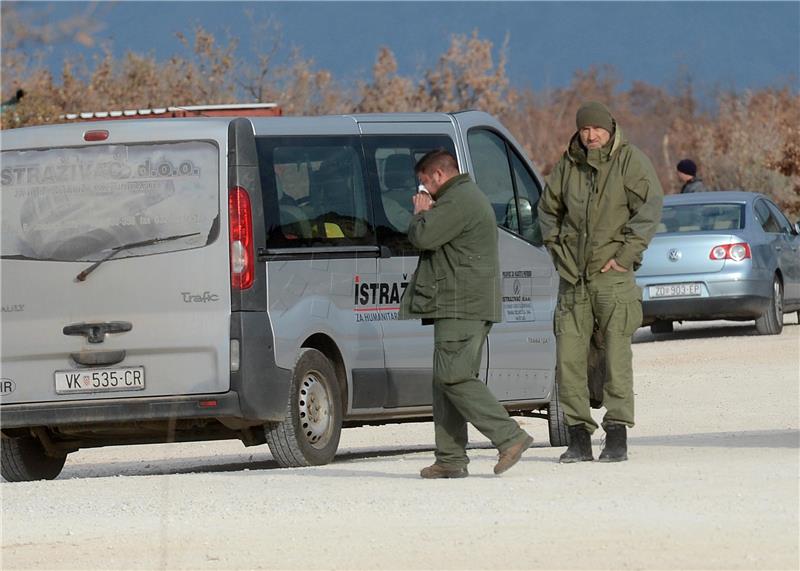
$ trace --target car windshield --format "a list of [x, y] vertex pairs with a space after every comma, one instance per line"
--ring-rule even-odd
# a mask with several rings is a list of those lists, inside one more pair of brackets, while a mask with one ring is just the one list
[[740, 204], [708, 203], [704, 204], [688, 204], [664, 205], [662, 212], [662, 218], [656, 233], [680, 233], [714, 231], [724, 231], [740, 229], [744, 228], [744, 206]]
[[108, 252], [127, 244], [176, 235], [191, 236], [181, 240], [151, 242], [147, 247], [119, 251], [118, 258], [145, 255], [204, 246], [212, 241], [218, 231], [219, 154], [216, 146], [206, 142], [192, 141], [167, 144], [115, 145], [2, 152], [1, 200], [2, 204], [2, 257], [33, 260], [98, 261], [107, 256]]

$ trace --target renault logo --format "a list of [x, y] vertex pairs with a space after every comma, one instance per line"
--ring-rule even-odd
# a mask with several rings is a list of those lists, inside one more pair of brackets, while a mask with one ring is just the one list
[[673, 262], [677, 262], [681, 259], [682, 255], [681, 251], [673, 248], [669, 250], [668, 255], [668, 259]]

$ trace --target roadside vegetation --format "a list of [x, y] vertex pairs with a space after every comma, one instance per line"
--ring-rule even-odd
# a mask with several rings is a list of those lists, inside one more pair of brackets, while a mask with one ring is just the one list
[[[162, 61], [150, 54], [130, 52], [116, 58], [108, 45], [95, 46], [96, 16], [92, 10], [69, 21], [52, 23], [46, 18], [23, 17], [11, 2], [2, 3], [2, 99], [4, 104], [1, 122], [2, 129], [61, 122], [65, 113], [206, 104], [276, 102], [286, 115], [363, 112], [483, 110], [497, 116], [521, 142], [540, 171], [546, 175], [558, 159], [574, 129], [574, 113], [583, 100], [600, 99], [611, 108], [627, 136], [650, 156], [667, 194], [680, 190], [673, 167], [680, 158], [691, 157], [698, 163], [703, 180], [710, 188], [755, 190], [770, 195], [795, 221], [800, 215], [800, 96], [787, 85], [742, 92], [720, 90], [712, 97], [699, 98], [688, 79], [667, 88], [636, 81], [625, 87], [613, 68], [591, 68], [576, 71], [570, 86], [544, 91], [519, 90], [513, 84], [526, 78], [509, 78], [506, 71], [507, 45], [497, 47], [476, 32], [452, 37], [448, 49], [438, 57], [435, 65], [412, 76], [399, 75], [395, 54], [385, 46], [377, 52], [371, 76], [356, 85], [340, 81], [297, 49], [287, 50], [282, 43], [279, 25], [254, 22], [248, 38], [220, 40], [201, 27], [180, 36], [185, 52]], [[65, 61], [58, 75], [50, 72], [35, 53], [43, 45], [57, 46], [68, 41], [93, 47], [94, 57]], [[259, 56], [254, 63], [239, 56], [240, 42], [248, 41]], [[25, 96], [14, 102], [21, 89]]]

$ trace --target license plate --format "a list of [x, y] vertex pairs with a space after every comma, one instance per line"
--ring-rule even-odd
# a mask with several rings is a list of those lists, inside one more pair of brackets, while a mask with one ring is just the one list
[[701, 296], [701, 283], [676, 283], [674, 284], [669, 284], [649, 286], [649, 295], [651, 299], [655, 298], [676, 297]]
[[55, 389], [57, 394], [90, 393], [145, 390], [145, 378], [144, 367], [123, 367], [121, 368], [86, 369], [61, 371], [55, 371]]

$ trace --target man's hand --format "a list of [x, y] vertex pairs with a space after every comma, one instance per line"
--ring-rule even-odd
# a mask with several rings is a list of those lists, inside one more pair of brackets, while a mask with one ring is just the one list
[[601, 270], [601, 273], [605, 273], [610, 270], [621, 272], [627, 272], [628, 270], [617, 263], [615, 259], [612, 258], [605, 264]]
[[414, 210], [415, 215], [419, 213], [424, 212], [430, 209], [433, 205], [433, 199], [428, 193], [420, 192], [413, 195], [412, 199]]

